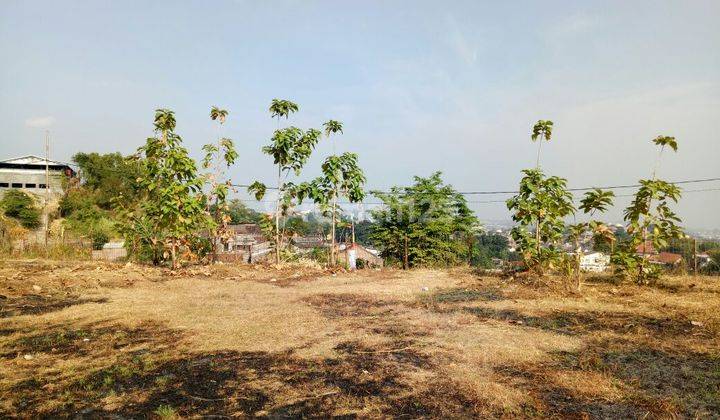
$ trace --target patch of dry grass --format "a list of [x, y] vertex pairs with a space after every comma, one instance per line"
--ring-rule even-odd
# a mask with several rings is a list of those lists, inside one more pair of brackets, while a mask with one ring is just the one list
[[558, 278], [534, 284], [489, 277], [479, 277], [466, 270], [327, 272], [312, 266], [255, 267], [224, 265], [191, 268], [178, 272], [131, 265], [35, 261], [0, 262], [0, 415], [57, 416], [220, 416], [503, 417], [710, 417], [720, 411], [719, 280], [708, 278], [670, 278], [656, 287], [617, 284], [602, 278], [588, 279], [580, 295], [565, 292]]

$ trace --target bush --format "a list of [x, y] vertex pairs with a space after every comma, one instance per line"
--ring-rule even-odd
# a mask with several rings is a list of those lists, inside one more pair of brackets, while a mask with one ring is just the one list
[[22, 226], [29, 229], [33, 229], [37, 228], [41, 225], [40, 216], [40, 212], [35, 205], [34, 199], [29, 195], [19, 190], [8, 190], [5, 194], [2, 200], [0, 200], [0, 208], [3, 209], [5, 216], [13, 218], [19, 221]]

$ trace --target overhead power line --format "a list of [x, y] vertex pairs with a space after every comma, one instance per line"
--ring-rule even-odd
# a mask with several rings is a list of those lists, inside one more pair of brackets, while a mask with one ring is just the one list
[[[614, 185], [595, 187], [591, 187], [569, 188], [568, 191], [586, 191], [593, 190], [597, 188], [609, 190], [622, 189], [636, 188], [641, 186], [641, 184], [628, 184], [624, 185]], [[492, 195], [513, 194], [517, 194], [518, 190], [506, 190], [502, 191], [462, 191], [458, 194], [467, 195]], [[720, 177], [716, 177], [714, 178], [709, 178], [673, 181], [669, 183], [679, 185], [720, 181]], [[400, 194], [404, 192], [397, 192], [376, 190], [374, 189], [367, 189], [365, 193], [370, 193], [377, 192], [385, 194]], [[246, 184], [230, 184], [234, 187], [241, 188], [246, 188], [250, 186]], [[277, 187], [267, 187], [268, 190], [277, 190]]]
[[[466, 201], [467, 204], [483, 204], [502, 203], [506, 203], [507, 200], [501, 199], [497, 200], [474, 200]], [[692, 193], [705, 192], [720, 191], [720, 188], [706, 188], [704, 189], [684, 190], [683, 193]], [[338, 204], [349, 204], [378, 205], [382, 205], [386, 204], [382, 202], [372, 202], [364, 201], [356, 203], [352, 203], [347, 201], [339, 201]], [[270, 203], [274, 204], [276, 200], [266, 200], [244, 199], [237, 199], [242, 202], [257, 203]], [[633, 197], [633, 194], [622, 194], [614, 196], [619, 198], [624, 197]], [[579, 197], [574, 199], [574, 201], [578, 201], [581, 199]]]

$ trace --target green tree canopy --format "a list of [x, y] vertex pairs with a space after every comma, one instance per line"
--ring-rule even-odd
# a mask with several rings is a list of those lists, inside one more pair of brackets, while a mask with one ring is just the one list
[[472, 235], [479, 222], [467, 205], [466, 199], [451, 186], [443, 183], [440, 171], [427, 178], [414, 177], [414, 185], [407, 187], [393, 187], [389, 193], [373, 192], [384, 203], [383, 207], [371, 212], [374, 223], [372, 227], [371, 240], [381, 251], [382, 255], [392, 261], [404, 261], [406, 245], [408, 265], [412, 267], [424, 266], [431, 267], [457, 265], [467, 260], [469, 252], [467, 236]]

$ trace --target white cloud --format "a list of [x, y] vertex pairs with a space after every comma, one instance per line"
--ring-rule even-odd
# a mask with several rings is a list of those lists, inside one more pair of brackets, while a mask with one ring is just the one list
[[56, 121], [55, 117], [51, 116], [43, 116], [39, 117], [32, 117], [25, 120], [26, 127], [33, 128], [47, 128], [53, 125]]

